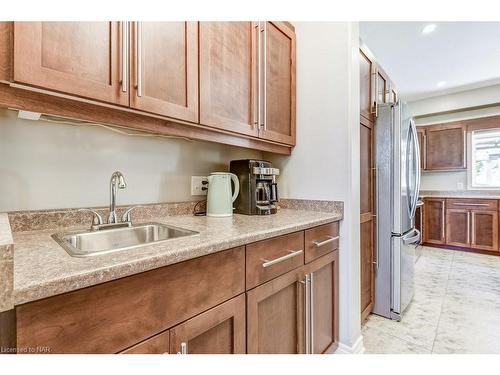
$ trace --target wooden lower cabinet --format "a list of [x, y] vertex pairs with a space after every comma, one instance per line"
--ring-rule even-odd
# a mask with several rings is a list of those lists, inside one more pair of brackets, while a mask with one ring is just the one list
[[301, 281], [301, 270], [294, 270], [247, 292], [247, 352], [253, 354], [290, 354], [305, 353], [304, 348], [304, 285]]
[[[41, 347], [52, 353], [194, 354], [284, 353], [331, 353], [337, 348], [338, 336], [338, 223], [332, 223], [231, 249], [89, 287], [17, 306], [10, 317], [0, 313], [0, 327], [4, 331], [5, 321], [12, 330], [14, 339], [0, 335], [1, 342], [20, 349], [19, 353], [31, 353]], [[260, 269], [266, 261], [244, 262], [257, 253], [284, 256], [269, 251], [263, 243], [278, 249], [298, 249], [300, 264], [288, 263], [289, 256], [263, 268], [285, 265], [281, 273], [269, 273], [263, 278], [255, 278], [256, 286], [249, 290], [244, 277], [253, 274], [250, 269]], [[322, 250], [306, 262], [303, 255], [304, 246], [309, 249], [309, 242]]]
[[470, 211], [462, 209], [447, 209], [446, 212], [446, 244], [453, 246], [468, 247], [470, 246]]
[[436, 244], [445, 244], [446, 240], [445, 231], [445, 219], [445, 198], [425, 198], [424, 209], [424, 242]]
[[498, 242], [498, 211], [473, 211], [471, 213], [471, 248], [475, 249], [491, 251], [499, 251]]
[[311, 274], [311, 292], [312, 296], [311, 301], [312, 310], [311, 314], [312, 350], [312, 354], [334, 353], [338, 346], [338, 295], [339, 291], [338, 282], [338, 250], [317, 260], [306, 267], [306, 272]]
[[171, 329], [170, 338], [170, 346], [173, 354], [244, 354], [246, 350], [245, 306], [245, 295], [242, 294], [185, 322]]

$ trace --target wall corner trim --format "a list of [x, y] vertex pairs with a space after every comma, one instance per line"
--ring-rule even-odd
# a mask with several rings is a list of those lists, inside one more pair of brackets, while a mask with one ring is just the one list
[[361, 334], [356, 340], [352, 346], [339, 342], [339, 343], [338, 347], [334, 354], [363, 354], [365, 353], [365, 349], [363, 341], [363, 337]]

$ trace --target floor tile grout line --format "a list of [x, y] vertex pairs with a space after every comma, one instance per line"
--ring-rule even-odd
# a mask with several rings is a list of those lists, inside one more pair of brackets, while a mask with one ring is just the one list
[[448, 272], [448, 276], [447, 278], [445, 290], [441, 302], [441, 306], [435, 333], [434, 338], [432, 345], [431, 354], [434, 354], [434, 348], [438, 333], [440, 321], [441, 321], [441, 315], [442, 317], [444, 303], [448, 292], [448, 288], [454, 260], [455, 256], [455, 253], [452, 253], [450, 264]]

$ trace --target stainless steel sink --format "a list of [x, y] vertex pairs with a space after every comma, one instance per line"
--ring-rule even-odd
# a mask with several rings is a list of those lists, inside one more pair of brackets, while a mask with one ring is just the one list
[[138, 247], [149, 244], [162, 242], [181, 237], [198, 234], [198, 232], [176, 227], [158, 223], [148, 223], [146, 224], [134, 225], [121, 228], [105, 229], [95, 231], [89, 230], [85, 230], [52, 234], [52, 238], [57, 242], [73, 257], [85, 257], [109, 253]]

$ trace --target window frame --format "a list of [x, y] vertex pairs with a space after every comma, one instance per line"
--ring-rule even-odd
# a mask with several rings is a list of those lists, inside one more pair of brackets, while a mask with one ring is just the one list
[[[472, 141], [473, 137], [473, 132], [482, 130], [477, 129], [475, 130], [468, 130], [466, 134], [467, 140], [467, 190], [478, 190], [493, 191], [500, 190], [500, 185], [496, 186], [477, 186], [473, 185], [473, 166], [474, 150]], [[494, 131], [500, 131], [500, 128], [492, 128], [490, 129], [483, 129], [483, 131], [489, 130]]]

